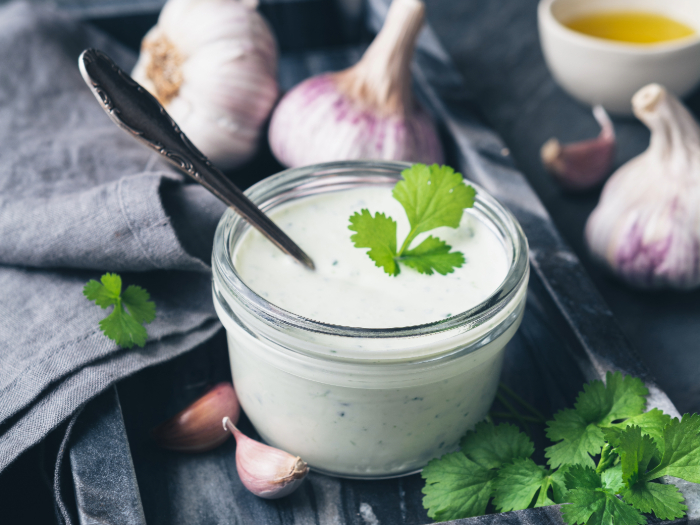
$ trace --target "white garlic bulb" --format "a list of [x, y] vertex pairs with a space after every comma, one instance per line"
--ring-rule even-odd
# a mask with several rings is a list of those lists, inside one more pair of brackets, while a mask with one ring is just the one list
[[284, 96], [273, 113], [269, 131], [269, 140], [272, 151], [282, 164], [293, 167], [329, 161], [364, 159], [400, 160], [433, 164], [443, 164], [443, 153], [435, 126], [429, 115], [414, 101], [411, 90], [410, 64], [415, 42], [422, 25], [425, 7], [420, 0], [393, 0], [383, 27], [358, 64], [344, 71], [316, 76], [304, 81]]
[[688, 289], [700, 285], [700, 129], [691, 114], [677, 98], [660, 85], [650, 84], [639, 90], [632, 99], [634, 113], [651, 131], [650, 143], [647, 150], [618, 169], [605, 185], [599, 204], [590, 216], [586, 226], [586, 239], [593, 254], [608, 265], [615, 273], [631, 284], [647, 288], [669, 288]]
[[268, 25], [256, 9], [258, 0], [169, 0], [162, 10], [157, 23], [144, 37], [139, 59], [132, 73], [133, 78], [151, 92], [163, 105], [193, 143], [218, 166], [225, 169], [240, 165], [253, 155], [257, 146], [261, 129], [278, 96], [276, 43]]

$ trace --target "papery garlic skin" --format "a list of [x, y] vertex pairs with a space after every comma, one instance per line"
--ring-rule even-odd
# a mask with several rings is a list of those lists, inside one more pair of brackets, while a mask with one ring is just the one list
[[269, 115], [278, 96], [277, 71], [277, 47], [269, 26], [256, 10], [258, 0], [169, 0], [162, 10], [157, 23], [143, 39], [141, 53], [131, 76], [155, 96], [194, 144], [218, 166], [226, 170], [240, 165], [253, 155], [257, 147], [262, 126]]
[[229, 430], [234, 436], [236, 440], [236, 465], [238, 474], [244, 486], [255, 495], [267, 499], [277, 499], [290, 494], [298, 488], [309, 471], [308, 465], [299, 457], [256, 441], [248, 437], [237, 429], [229, 418], [224, 418], [222, 422], [225, 429]]
[[270, 125], [269, 138], [273, 153], [284, 165], [292, 167], [314, 164], [328, 161], [369, 159], [400, 160], [411, 162], [443, 163], [442, 149], [431, 117], [417, 106], [409, 117], [399, 113], [382, 117], [340, 92], [334, 75], [328, 74], [309, 79], [298, 86], [284, 97], [275, 111]]
[[275, 109], [270, 123], [269, 140], [273, 153], [283, 165], [294, 167], [330, 161], [370, 159], [397, 160], [430, 164], [444, 162], [442, 147], [433, 120], [414, 100], [411, 91], [410, 63], [414, 45], [424, 17], [424, 5], [418, 0], [393, 0], [384, 26], [358, 64], [344, 71], [316, 76], [301, 83], [285, 95]]
[[619, 276], [632, 285], [647, 288], [665, 288], [692, 289], [700, 284], [700, 129], [690, 113], [677, 98], [660, 85], [651, 84], [639, 90], [632, 99], [633, 111], [651, 130], [650, 146], [647, 150], [618, 169], [607, 182], [598, 205], [589, 218], [585, 232], [587, 242], [594, 256], [605, 263]]

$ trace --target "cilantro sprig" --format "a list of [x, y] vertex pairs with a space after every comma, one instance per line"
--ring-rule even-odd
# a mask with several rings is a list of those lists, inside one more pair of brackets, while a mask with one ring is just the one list
[[564, 521], [570, 525], [645, 525], [645, 514], [653, 513], [657, 518], [668, 520], [684, 517], [687, 510], [683, 496], [674, 485], [658, 483], [659, 478], [668, 475], [700, 484], [700, 415], [695, 414], [673, 419], [656, 408], [644, 413], [648, 391], [640, 379], [608, 372], [605, 383], [597, 380], [585, 385], [573, 408], [558, 412], [548, 424], [547, 436], [557, 443], [546, 449], [549, 467], [538, 465], [531, 459], [535, 447], [527, 436], [510, 424], [480, 423], [461, 440], [461, 450], [431, 461], [422, 472], [426, 482], [423, 502], [429, 516], [437, 520], [457, 519], [485, 514], [490, 501], [498, 512], [561, 504]]
[[113, 311], [98, 323], [105, 335], [123, 348], [132, 348], [135, 344], [142, 348], [147, 340], [147, 332], [143, 324], [152, 322], [155, 317], [155, 302], [149, 301], [150, 297], [148, 292], [140, 286], [130, 285], [122, 293], [122, 281], [119, 275], [111, 273], [105, 273], [99, 281], [91, 280], [84, 286], [83, 293], [87, 299], [93, 301], [103, 309], [114, 306]]
[[400, 273], [400, 263], [430, 276], [435, 272], [444, 275], [463, 265], [465, 261], [464, 255], [457, 251], [451, 251], [451, 247], [444, 241], [431, 235], [411, 249], [412, 244], [418, 235], [443, 226], [458, 228], [464, 209], [474, 206], [475, 189], [465, 184], [462, 175], [447, 166], [416, 164], [402, 172], [403, 179], [396, 184], [393, 190], [393, 197], [400, 202], [406, 212], [410, 226], [410, 231], [399, 248], [397, 240], [396, 222], [383, 213], [377, 212], [373, 216], [367, 208], [350, 216], [350, 230], [356, 232], [351, 238], [356, 248], [369, 248], [368, 256], [389, 275], [395, 276]]

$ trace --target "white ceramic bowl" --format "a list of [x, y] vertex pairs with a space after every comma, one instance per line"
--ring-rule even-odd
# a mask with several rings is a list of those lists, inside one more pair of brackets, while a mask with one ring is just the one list
[[[654, 82], [661, 84], [681, 98], [690, 93], [700, 81], [700, 0], [541, 0], [538, 9], [538, 17], [540, 40], [546, 62], [555, 79], [572, 97], [589, 104], [602, 104], [608, 111], [618, 114], [631, 114], [631, 98], [637, 90], [647, 84]], [[642, 11], [661, 14], [689, 25], [698, 33], [683, 39], [655, 44], [636, 45], [593, 37], [571, 30], [562, 24], [583, 15], [611, 11], [626, 11]]]

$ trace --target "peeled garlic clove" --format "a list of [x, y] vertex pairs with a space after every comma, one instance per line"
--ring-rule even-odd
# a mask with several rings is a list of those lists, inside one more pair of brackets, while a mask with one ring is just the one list
[[223, 416], [237, 422], [240, 414], [240, 408], [236, 394], [230, 383], [221, 383], [216, 385], [196, 401], [174, 416], [153, 429], [152, 434], [155, 440], [161, 447], [172, 450], [186, 452], [201, 452], [213, 449], [220, 445], [228, 439], [230, 434], [221, 429], [221, 420]]
[[593, 113], [601, 128], [599, 136], [593, 139], [563, 145], [555, 138], [550, 139], [541, 147], [541, 159], [546, 168], [565, 189], [575, 191], [586, 190], [598, 186], [610, 172], [614, 158], [616, 141], [612, 122], [602, 106], [598, 105], [593, 108]]
[[309, 471], [307, 464], [301, 459], [278, 449], [265, 445], [246, 436], [237, 429], [229, 418], [223, 418], [224, 429], [228, 429], [234, 436], [237, 442], [236, 457], [236, 465], [239, 476], [244, 486], [255, 495], [267, 499], [277, 499], [292, 493], [298, 488]]
[[394, 0], [390, 7], [384, 26], [358, 63], [345, 71], [321, 75], [304, 81], [284, 96], [273, 113], [269, 131], [269, 140], [272, 151], [282, 164], [293, 167], [329, 161], [360, 159], [378, 159], [443, 164], [443, 152], [434, 123], [428, 114], [416, 104], [412, 96], [410, 67], [415, 41], [422, 26], [425, 8], [421, 0]]
[[227, 169], [241, 164], [254, 154], [262, 127], [278, 96], [276, 43], [267, 22], [256, 12], [257, 0], [168, 0], [160, 14], [157, 25], [152, 28], [143, 39], [139, 59], [132, 73], [133, 78], [147, 89], [157, 98], [194, 144], [218, 166]]
[[651, 84], [639, 90], [632, 99], [633, 112], [652, 131], [648, 149], [619, 168], [605, 185], [598, 205], [589, 217], [585, 231], [586, 239], [592, 254], [630, 284], [647, 288], [667, 288], [690, 289], [700, 284], [700, 129], [690, 113], [677, 98], [660, 85]]

